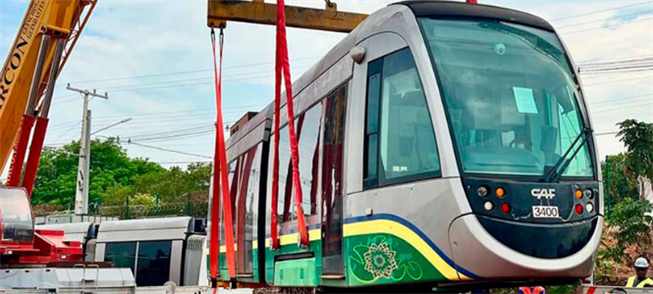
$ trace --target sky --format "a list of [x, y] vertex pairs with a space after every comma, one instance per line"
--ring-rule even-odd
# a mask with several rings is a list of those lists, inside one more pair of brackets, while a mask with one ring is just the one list
[[[94, 99], [89, 103], [92, 114], [92, 131], [98, 130], [128, 118], [132, 120], [100, 132], [96, 136], [120, 137], [129, 156], [148, 158], [167, 167], [178, 166], [185, 167], [189, 162], [210, 160], [214, 142], [215, 99], [212, 78], [212, 58], [209, 28], [206, 24], [207, 0], [100, 0], [69, 61], [57, 81], [45, 146], [59, 147], [79, 138], [81, 130], [82, 98], [64, 88], [68, 82], [74, 87], [108, 92], [109, 100]], [[551, 22], [569, 48], [571, 56], [577, 64], [647, 57], [653, 57], [653, 0], [479, 0], [480, 3], [516, 9], [537, 15]], [[224, 120], [228, 125], [249, 110], [258, 111], [272, 101], [274, 88], [274, 27], [230, 22], [225, 31], [223, 105]], [[638, 72], [581, 76], [594, 125], [600, 157], [624, 151], [624, 147], [615, 136], [616, 123], [629, 117], [649, 122], [653, 121], [653, 70]], [[346, 34], [288, 28], [288, 41], [293, 81], [341, 40]], [[0, 0], [0, 57], [6, 57], [29, 2], [24, 0]], [[363, 13], [371, 13], [394, 1], [374, 0], [336, 1], [339, 10]], [[288, 0], [285, 4], [312, 7], [324, 7], [324, 2], [316, 0]], [[155, 148], [175, 150], [186, 154], [160, 150]], [[127, 139], [140, 145], [126, 143]]]

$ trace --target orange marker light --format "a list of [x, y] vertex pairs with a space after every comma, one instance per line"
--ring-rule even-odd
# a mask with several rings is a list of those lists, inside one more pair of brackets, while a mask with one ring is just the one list
[[505, 195], [505, 190], [503, 188], [499, 187], [495, 190], [495, 195], [499, 198], [503, 198]]
[[576, 190], [575, 192], [575, 196], [577, 199], [581, 199], [583, 196], [583, 192], [580, 190]]

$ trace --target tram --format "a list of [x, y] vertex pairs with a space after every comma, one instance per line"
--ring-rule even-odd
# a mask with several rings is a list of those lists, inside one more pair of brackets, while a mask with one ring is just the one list
[[204, 219], [197, 219], [189, 217], [167, 217], [157, 218], [126, 220], [116, 220], [104, 221], [99, 224], [88, 222], [49, 224], [36, 226], [40, 229], [62, 230], [69, 239], [82, 242], [84, 249], [85, 261], [89, 262], [106, 263], [118, 268], [129, 268], [138, 286], [161, 286], [170, 281], [180, 286], [208, 286], [206, 257], [207, 251]]
[[[237, 277], [228, 277], [223, 232], [220, 237], [220, 279], [285, 287], [354, 288], [381, 286], [422, 285], [430, 287], [527, 281], [556, 283], [590, 276], [603, 225], [602, 185], [591, 122], [578, 73], [566, 48], [550, 23], [534, 15], [494, 6], [445, 1], [412, 1], [392, 4], [372, 14], [293, 84], [302, 191], [304, 196], [302, 205], [309, 232], [310, 247], [298, 246], [297, 215], [294, 208], [285, 104], [282, 100], [278, 180], [272, 177], [272, 132], [273, 104], [266, 107], [235, 132], [227, 143], [231, 198], [233, 205]], [[280, 249], [270, 249], [271, 215], [275, 212], [279, 221]], [[271, 192], [273, 180], [279, 183], [279, 211], [271, 212]]]

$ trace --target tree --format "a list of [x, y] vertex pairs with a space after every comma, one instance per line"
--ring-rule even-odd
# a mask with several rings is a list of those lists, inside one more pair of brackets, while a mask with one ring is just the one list
[[109, 188], [105, 193], [102, 198], [102, 204], [105, 206], [116, 206], [123, 205], [128, 197], [133, 194], [133, 188], [125, 186], [118, 184], [114, 186]]
[[637, 176], [642, 176], [653, 180], [653, 123], [638, 122], [637, 120], [629, 119], [617, 124], [619, 125], [621, 131], [617, 134], [626, 147], [628, 152], [626, 155], [626, 164], [628, 171], [633, 173]]
[[[211, 164], [203, 163], [190, 163], [185, 171], [178, 167], [167, 169], [144, 158], [128, 158], [127, 153], [115, 139], [110, 138], [105, 140], [92, 140], [91, 145], [91, 151], [89, 197], [90, 204], [101, 204], [105, 206], [120, 206], [125, 204], [128, 197], [131, 204], [142, 202], [146, 204], [154, 203], [154, 199], [160, 199], [162, 203], [171, 202], [185, 202], [189, 193], [200, 191], [208, 191], [211, 172]], [[56, 204], [71, 209], [75, 198], [79, 147], [79, 142], [72, 142], [60, 148], [46, 148], [43, 152], [32, 198], [33, 204]]]
[[601, 163], [602, 173], [604, 177], [604, 181], [605, 185], [604, 188], [606, 203], [609, 199], [610, 203], [621, 203], [624, 198], [630, 198], [634, 200], [639, 198], [639, 194], [637, 188], [637, 179], [630, 173], [626, 171], [626, 154], [620, 153], [621, 154], [607, 156], [606, 160]]
[[[609, 227], [616, 229], [615, 239], [617, 244], [605, 244], [605, 239], [601, 240], [605, 249], [599, 253], [599, 259], [611, 260], [618, 263], [630, 265], [638, 255], [650, 255], [652, 247], [652, 242], [650, 233], [651, 217], [645, 213], [652, 211], [652, 203], [638, 199], [624, 198], [622, 202], [615, 206], [611, 216], [607, 221]], [[627, 252], [633, 252], [632, 256]]]
[[189, 193], [199, 191], [208, 191], [209, 187], [212, 165], [208, 163], [190, 163], [185, 171], [178, 167], [173, 167], [165, 172], [161, 173], [147, 173], [136, 176], [134, 180], [134, 191], [138, 193], [144, 193], [158, 196], [164, 202], [183, 202], [187, 200], [186, 198]]
[[155, 198], [152, 196], [148, 194], [143, 194], [139, 193], [131, 197], [130, 203], [133, 205], [139, 205], [147, 207], [151, 207], [155, 205]]

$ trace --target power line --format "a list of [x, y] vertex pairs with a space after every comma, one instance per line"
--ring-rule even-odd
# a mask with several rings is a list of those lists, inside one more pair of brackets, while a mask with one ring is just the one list
[[619, 133], [619, 131], [608, 131], [610, 132], [606, 132], [596, 133], [595, 136], [602, 136], [606, 135], [615, 134]]
[[653, 58], [653, 54], [645, 54], [647, 55], [642, 55], [623, 57], [613, 59], [609, 59], [604, 61], [600, 61], [600, 59], [591, 61], [579, 62], [578, 61], [577, 66], [584, 66], [588, 64], [597, 64], [606, 62], [606, 63], [626, 61], [628, 60], [644, 58]]
[[578, 23], [571, 24], [563, 26], [558, 27], [555, 29], [562, 29], [566, 28], [579, 26], [587, 24], [616, 19], [622, 18], [630, 16], [635, 16], [644, 15], [653, 12], [653, 10], [648, 10], [644, 11], [641, 11], [629, 14], [614, 16], [606, 18], [589, 21]]
[[614, 69], [599, 71], [586, 72], [585, 74], [588, 75], [593, 76], [591, 75], [597, 76], [613, 74], [635, 73], [640, 72], [644, 72], [653, 70], [653, 67], [642, 67], [640, 68], [632, 68], [618, 69]]
[[[212, 159], [214, 159], [212, 157], [198, 154], [190, 153], [182, 151], [170, 149], [139, 143], [129, 140], [128, 139], [127, 144], [134, 145], [142, 147], [154, 149], [162, 151], [186, 155], [203, 158]], [[98, 137], [108, 138], [112, 138], [106, 136], [98, 135]]]
[[76, 129], [82, 122], [82, 120], [79, 121], [79, 122], [71, 127], [62, 134], [60, 135], [55, 139], [52, 140], [56, 141], [64, 137], [69, 134], [72, 130]]
[[212, 163], [212, 161], [160, 161], [156, 162], [152, 162], [162, 165], [168, 165], [181, 164], [200, 163]]
[[621, 59], [609, 60], [597, 62], [590, 62], [578, 64], [578, 66], [583, 68], [592, 67], [600, 67], [614, 65], [633, 64], [644, 63], [648, 63], [653, 61], [653, 55], [646, 55], [642, 56], [626, 59]]
[[584, 67], [579, 70], [581, 73], [588, 73], [608, 71], [624, 70], [637, 69], [642, 69], [653, 68], [653, 59], [649, 62], [636, 62], [620, 64], [617, 64], [609, 66], [596, 66], [585, 69]]
[[618, 113], [610, 115], [604, 116], [605, 115], [600, 115], [601, 120], [595, 120], [595, 122], [604, 122], [613, 121], [616, 119], [621, 119], [632, 118], [637, 116], [640, 117], [643, 115], [653, 115], [653, 113], [648, 109], [640, 109], [638, 110], [630, 111], [627, 113]]
[[[170, 88], [184, 87], [202, 85], [212, 85], [213, 83], [212, 81], [207, 81], [209, 82], [190, 83], [161, 86], [138, 88], [112, 90], [113, 93], [118, 92], [129, 92], [147, 90], [163, 89]], [[244, 81], [249, 80], [255, 80], [269, 78], [271, 78], [275, 75], [271, 74], [266, 75], [250, 77], [233, 79], [226, 79], [222, 82]], [[293, 74], [297, 74], [296, 72]]]
[[[178, 75], [192, 73], [204, 72], [208, 72], [213, 70], [211, 67], [206, 69], [201, 69], [185, 71], [170, 72], [166, 73], [156, 74], [150, 74], [129, 76], [117, 77], [100, 79], [88, 80], [75, 81], [70, 83], [86, 83], [107, 81], [111, 81], [133, 79], [144, 78], [165, 76]], [[275, 62], [264, 62], [262, 63], [256, 63], [222, 67], [224, 69], [244, 68], [272, 64]], [[311, 57], [307, 57], [294, 59], [290, 60], [296, 62], [299, 61], [319, 58], [322, 56], [313, 56]]]
[[[199, 109], [176, 111], [152, 112], [142, 113], [134, 115], [130, 115], [130, 117], [156, 116], [159, 116], [165, 114], [169, 114], [192, 113], [200, 113], [209, 112], [215, 114], [215, 110], [203, 108]], [[263, 104], [242, 105], [222, 107], [223, 110], [228, 110], [252, 108], [259, 108], [264, 107], [268, 105], [268, 103]], [[117, 115], [115, 116], [95, 116], [96, 119], [101, 118], [111, 118], [122, 117], [122, 115]]]
[[562, 17], [552, 19], [549, 21], [555, 21], [583, 16], [604, 12], [622, 9], [625, 8], [637, 6], [646, 4], [650, 4], [652, 2], [645, 1], [647, 2], [642, 2], [628, 5], [622, 6], [606, 9], [579, 14]]
[[648, 102], [640, 104], [634, 105], [630, 105], [622, 107], [618, 107], [609, 109], [603, 109], [601, 110], [591, 112], [593, 113], [599, 113], [612, 112], [618, 110], [636, 107], [649, 106], [651, 106], [651, 110], [653, 114], [653, 101], [648, 101]]
[[197, 154], [181, 151], [164, 148], [159, 147], [155, 146], [138, 143], [128, 140], [128, 144], [134, 145], [142, 147], [149, 148], [157, 150], [185, 155], [209, 159], [213, 159], [212, 157], [203, 155]]
[[173, 139], [185, 138], [196, 137], [199, 135], [202, 135], [211, 134], [215, 132], [214, 128], [210, 130], [206, 130], [191, 132], [183, 134], [178, 134], [164, 135], [156, 137], [151, 138], [139, 139], [139, 141], [145, 141], [149, 142], [158, 141], [167, 141]]
[[616, 80], [610, 80], [601, 82], [597, 82], [588, 84], [584, 84], [584, 87], [589, 87], [593, 86], [600, 85], [615, 83], [624, 81], [628, 81], [644, 79], [648, 78], [653, 79], [653, 76], [651, 75], [646, 75], [648, 76], [637, 77], [620, 79]]
[[653, 93], [651, 93], [647, 94], [637, 95], [633, 96], [623, 97], [612, 99], [606, 101], [602, 101], [591, 103], [589, 105], [590, 107], [602, 104], [612, 103], [612, 102], [630, 99], [635, 98], [649, 97], [653, 97]]
[[614, 60], [599, 62], [587, 63], [579, 67], [579, 73], [585, 75], [595, 75], [617, 73], [626, 73], [653, 70], [653, 57], [647, 57], [643, 58], [637, 58], [621, 60]]
[[[116, 90], [129, 88], [134, 87], [146, 86], [155, 85], [165, 84], [173, 82], [176, 83], [190, 82], [203, 81], [208, 81], [213, 80], [213, 76], [207, 77], [199, 77], [193, 78], [172, 80], [155, 82], [147, 83], [141, 83], [122, 85], [113, 86], [107, 87], [102, 87], [102, 89], [107, 90]], [[223, 75], [223, 78], [227, 78], [243, 76], [249, 76], [253, 74], [262, 74], [267, 73], [266, 76], [273, 76], [270, 74], [271, 70], [264, 70], [260, 71], [246, 72], [234, 74]], [[303, 67], [294, 68], [291, 70], [306, 70], [309, 66], [301, 66]], [[230, 79], [226, 79], [227, 82]]]
[[214, 127], [213, 125], [206, 125], [202, 126], [199, 126], [188, 128], [179, 129], [167, 131], [151, 133], [147, 134], [141, 133], [143, 134], [130, 135], [129, 138], [134, 139], [141, 141], [145, 141], [151, 138], [158, 138], [161, 136], [165, 136], [167, 137], [177, 135], [184, 135], [191, 134], [195, 132], [204, 132], [213, 131]]
[[608, 25], [600, 27], [586, 29], [573, 31], [566, 32], [562, 32], [559, 34], [565, 35], [569, 35], [578, 33], [583, 32], [601, 29], [603, 29], [621, 26], [623, 25], [630, 24], [643, 21], [652, 20], [653, 20], [653, 16], [652, 18], [637, 19]]

